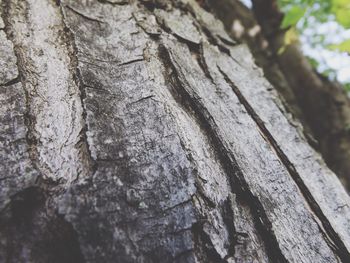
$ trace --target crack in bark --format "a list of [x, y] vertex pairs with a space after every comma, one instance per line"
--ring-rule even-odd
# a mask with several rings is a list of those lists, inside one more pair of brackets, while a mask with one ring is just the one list
[[91, 17], [87, 15], [86, 15], [72, 7], [68, 5], [65, 5], [64, 7], [70, 10], [76, 14], [88, 20], [95, 22], [101, 23], [105, 23], [106, 22], [97, 18]]
[[133, 102], [132, 102], [129, 104], [127, 105], [132, 105], [143, 101], [149, 99], [151, 99], [155, 97], [155, 95], [148, 95], [150, 96], [143, 97]]
[[277, 241], [272, 230], [271, 224], [266, 215], [262, 205], [258, 199], [250, 192], [249, 187], [243, 178], [242, 172], [239, 167], [234, 157], [227, 150], [221, 141], [213, 126], [216, 126], [215, 121], [208, 111], [189, 94], [184, 87], [184, 85], [189, 85], [180, 80], [175, 66], [172, 61], [171, 56], [165, 46], [161, 44], [159, 47], [159, 51], [160, 57], [168, 70], [165, 77], [172, 85], [171, 93], [173, 94], [174, 98], [185, 110], [193, 115], [207, 136], [223, 167], [230, 183], [232, 191], [242, 198], [246, 200], [252, 210], [255, 226], [262, 237], [266, 246], [269, 258], [273, 262], [288, 262], [280, 249]]
[[196, 45], [192, 43], [187, 43], [187, 45], [192, 55], [195, 56], [196, 60], [197, 60], [198, 64], [204, 73], [207, 78], [214, 84], [215, 84], [213, 77], [212, 77], [204, 58], [203, 53], [203, 43], [199, 44], [201, 45]]
[[10, 86], [17, 83], [21, 82], [21, 80], [19, 76], [15, 77], [17, 78], [8, 81], [2, 84], [0, 84], [0, 86]]
[[28, 90], [25, 89], [25, 79], [24, 70], [22, 64], [21, 58], [19, 54], [18, 48], [13, 38], [13, 35], [10, 30], [10, 23], [9, 19], [10, 15], [9, 13], [10, 3], [11, 0], [4, 0], [0, 2], [2, 9], [1, 15], [5, 26], [4, 26], [3, 30], [8, 40], [12, 43], [15, 56], [16, 56], [16, 66], [17, 64], [18, 75], [15, 79], [3, 84], [5, 86], [14, 84], [21, 81], [21, 86], [24, 92], [25, 98], [25, 107], [26, 109], [23, 116], [24, 116], [25, 125], [27, 128], [26, 136], [26, 140], [28, 148], [29, 157], [31, 161], [34, 168], [39, 172], [40, 176], [42, 176], [39, 167], [38, 163], [40, 162], [38, 158], [38, 154], [36, 148], [36, 142], [34, 132], [35, 118], [30, 113], [30, 101], [29, 97], [30, 97]]
[[139, 62], [143, 62], [144, 60], [143, 56], [142, 58], [130, 60], [131, 61], [129, 61], [122, 62], [116, 65], [121, 66], [122, 66], [131, 64]]
[[127, 0], [96, 0], [99, 2], [105, 4], [109, 4], [113, 6], [118, 5], [125, 5], [129, 3], [129, 1]]
[[[230, 55], [230, 50], [225, 45], [231, 46], [236, 44], [234, 40], [228, 41], [230, 40], [226, 39], [219, 34], [215, 34], [209, 30], [206, 24], [200, 19], [199, 8], [195, 8], [198, 3], [197, 4], [195, 0], [193, 4], [192, 1], [188, 1], [186, 4], [180, 1], [179, 1], [175, 3], [175, 7], [176, 7], [185, 12], [191, 14], [191, 15], [194, 19], [193, 20], [195, 26], [203, 32], [209, 42], [210, 43], [215, 46], [217, 46], [219, 50], [226, 54]], [[208, 12], [202, 8], [204, 7], [200, 7], [202, 12]], [[219, 42], [221, 41], [222, 43]]]
[[201, 262], [205, 262], [226, 263], [227, 261], [225, 259], [221, 258], [220, 254], [217, 252], [213, 244], [209, 235], [203, 230], [203, 226], [206, 222], [199, 222], [195, 224], [194, 224], [192, 228], [192, 232], [194, 236], [195, 240], [195, 245], [196, 251], [201, 252], [196, 255], [201, 257]]
[[92, 156], [90, 146], [87, 137], [88, 126], [87, 125], [87, 116], [86, 107], [84, 101], [86, 98], [86, 93], [84, 84], [81, 75], [79, 68], [78, 49], [75, 43], [75, 37], [73, 32], [65, 22], [65, 13], [60, 2], [59, 7], [63, 25], [67, 32], [67, 36], [70, 41], [67, 41], [67, 45], [70, 46], [71, 50], [69, 50], [70, 59], [71, 67], [75, 72], [73, 72], [73, 77], [75, 82], [79, 89], [80, 93], [80, 98], [82, 106], [83, 112], [83, 127], [79, 134], [81, 134], [80, 139], [86, 145], [86, 149], [88, 158], [88, 164], [90, 167], [90, 175], [94, 174], [97, 170], [97, 162]]
[[[228, 229], [229, 237], [233, 244], [233, 245], [228, 248], [228, 254], [223, 258], [226, 260], [232, 257], [235, 257], [235, 250], [237, 242], [236, 241], [236, 237], [238, 233], [235, 225], [234, 218], [235, 217], [232, 198], [234, 198], [236, 194], [230, 193], [228, 197], [224, 202], [223, 208], [222, 211], [223, 215], [223, 219]], [[228, 176], [227, 172], [226, 175]]]
[[[324, 238], [330, 247], [341, 259], [344, 263], [349, 261], [350, 255], [341, 239], [332, 227], [328, 220], [315, 200], [307, 187], [299, 175], [294, 166], [286, 155], [281, 149], [278, 144], [275, 140], [270, 132], [266, 127], [263, 122], [257, 114], [244, 96], [239, 89], [223, 71], [219, 66], [216, 66], [237, 97], [240, 102], [244, 107], [248, 113], [255, 122], [263, 135], [265, 139], [273, 148], [291, 176], [297, 185], [308, 204], [313, 214], [318, 218], [322, 225], [322, 228], [320, 225], [319, 227], [323, 235], [329, 238]], [[330, 242], [334, 243], [335, 247], [329, 244]], [[318, 220], [315, 220], [318, 225], [319, 224]]]

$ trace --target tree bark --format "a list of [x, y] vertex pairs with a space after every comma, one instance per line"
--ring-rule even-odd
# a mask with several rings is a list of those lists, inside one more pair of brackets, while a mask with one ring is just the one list
[[[224, 23], [231, 36], [238, 40], [247, 43], [252, 51], [256, 62], [264, 71], [265, 76], [273, 85], [282, 97], [289, 112], [302, 123], [306, 137], [311, 145], [321, 153], [327, 164], [338, 176], [349, 192], [350, 186], [350, 134], [348, 129], [350, 120], [350, 100], [344, 89], [339, 83], [330, 81], [315, 72], [300, 48], [299, 43], [295, 42], [287, 46], [283, 53], [279, 55], [279, 51], [284, 45], [284, 38], [285, 30], [280, 30], [280, 25], [283, 14], [279, 11], [276, 1], [254, 1], [254, 13], [238, 0], [207, 0], [210, 7]], [[238, 24], [242, 25], [242, 29], [236, 33], [234, 27]]]
[[288, 117], [274, 89], [255, 64], [247, 47], [236, 43], [229, 37], [221, 23], [192, 0], [164, 1], [87, 0], [83, 1], [67, 0], [56, 2], [48, 0], [1, 0], [0, 45], [1, 68], [0, 75], [0, 177], [1, 190], [0, 199], [0, 262], [322, 262], [350, 262], [350, 199], [337, 178], [327, 167], [321, 158], [306, 141], [297, 124]]

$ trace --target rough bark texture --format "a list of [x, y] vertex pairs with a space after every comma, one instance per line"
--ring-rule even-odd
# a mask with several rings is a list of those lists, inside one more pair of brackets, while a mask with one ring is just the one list
[[1, 115], [0, 132], [1, 169], [0, 262], [275, 262], [350, 262], [350, 200], [337, 178], [327, 167], [289, 118], [271, 86], [254, 63], [250, 53], [244, 45], [237, 45], [226, 33], [221, 23], [192, 0], [171, 1], [131, 1], [115, 0], [85, 1], [65, 0], [58, 3], [50, 0], [1, 0], [0, 56], [2, 65], [0, 75]]
[[206, 3], [210, 9], [224, 24], [231, 37], [239, 42], [246, 43], [249, 47], [256, 63], [264, 71], [264, 75], [270, 83], [271, 83], [281, 96], [282, 102], [289, 112], [302, 123], [304, 133], [311, 144], [315, 144], [309, 124], [307, 122], [293, 90], [284, 75], [279, 65], [275, 55], [271, 49], [268, 41], [264, 35], [258, 22], [257, 22], [253, 12], [239, 0], [207, 0]]
[[[350, 116], [350, 100], [347, 93], [339, 83], [331, 82], [325, 78], [316, 73], [302, 52], [299, 43], [295, 42], [287, 47], [285, 51], [281, 55], [276, 56], [276, 60], [285, 76], [296, 97], [305, 119], [319, 143], [319, 150], [322, 154], [330, 168], [338, 174], [342, 181], [349, 191], [350, 187], [350, 134], [349, 130]], [[267, 39], [274, 54], [277, 54], [279, 49], [284, 45], [284, 31], [279, 28], [283, 15], [278, 9], [276, 0], [253, 0], [253, 9], [256, 17]]]
[[284, 43], [284, 36], [285, 30], [280, 30], [280, 25], [283, 14], [278, 10], [276, 1], [254, 1], [254, 11], [249, 9], [239, 0], [207, 0], [209, 6], [224, 23], [231, 36], [248, 44], [258, 65], [263, 68], [266, 78], [272, 83], [276, 90], [281, 94], [287, 108], [303, 124], [304, 132], [310, 144], [321, 153], [329, 167], [337, 174], [349, 192], [350, 186], [350, 136], [349, 130], [350, 116], [350, 99], [340, 83], [332, 82], [317, 74], [301, 51], [299, 43], [295, 42], [288, 46], [282, 54], [278, 54]]

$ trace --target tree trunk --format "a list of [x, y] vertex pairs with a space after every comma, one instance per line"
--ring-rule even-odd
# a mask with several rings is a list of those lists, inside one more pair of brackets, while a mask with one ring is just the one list
[[243, 262], [350, 262], [350, 200], [337, 178], [308, 144], [298, 128], [299, 124], [289, 119], [274, 90], [254, 64], [250, 53], [245, 46], [236, 44], [225, 32], [222, 24], [192, 0], [167, 1], [83, 0], [65, 0], [58, 3], [48, 0], [1, 0], [0, 45], [0, 149], [1, 171], [0, 262]]

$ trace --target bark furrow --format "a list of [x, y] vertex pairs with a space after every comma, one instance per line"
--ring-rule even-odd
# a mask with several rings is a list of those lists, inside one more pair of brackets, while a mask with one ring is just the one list
[[[332, 172], [328, 169], [321, 169], [326, 166], [323, 161], [310, 145], [304, 143], [305, 139], [301, 133], [292, 125], [288, 125], [289, 121], [282, 112], [283, 108], [273, 99], [269, 90], [271, 85], [261, 78], [261, 72], [254, 70], [248, 75], [247, 70], [238, 65], [235, 61], [231, 60], [232, 63], [226, 64], [219, 63], [220, 68], [227, 78], [245, 106], [260, 127], [272, 146], [278, 154], [291, 175], [295, 180], [308, 201], [310, 206], [321, 221], [328, 234], [339, 248], [339, 253], [347, 260], [350, 256], [347, 251], [349, 251], [350, 231], [350, 209], [348, 205], [350, 200], [345, 190]], [[253, 63], [251, 56], [243, 50], [238, 50], [235, 53], [237, 58], [249, 60]], [[258, 98], [248, 100], [244, 98]], [[249, 78], [243, 78], [244, 74]], [[320, 192], [321, 187], [324, 189]]]
[[[225, 82], [223, 78], [217, 78], [218, 82], [216, 88], [203, 78], [200, 67], [191, 61], [191, 57], [188, 50], [180, 45], [173, 47], [170, 43], [167, 47], [173, 57], [171, 59], [176, 68], [178, 74], [185, 84], [186, 91], [195, 103], [200, 103], [200, 111], [209, 113], [206, 117], [214, 131], [218, 132], [220, 139], [227, 151], [235, 156], [239, 153], [238, 165], [243, 172], [243, 178], [239, 179], [247, 184], [246, 189], [252, 192], [262, 206], [264, 211], [269, 218], [267, 224], [271, 223], [272, 230], [278, 241], [279, 246], [286, 258], [291, 261], [296, 260], [301, 262], [309, 260], [314, 256], [319, 255], [319, 249], [321, 245], [324, 250], [324, 254], [319, 258], [320, 262], [332, 260], [336, 260], [336, 256], [332, 259], [331, 258], [334, 254], [328, 246], [321, 233], [305, 200], [302, 196], [289, 174], [273, 151], [269, 157], [268, 154], [270, 146], [260, 134], [255, 133], [256, 128], [243, 128], [251, 126], [256, 127], [250, 117], [244, 118], [245, 112], [239, 105], [235, 110], [231, 108], [239, 104], [238, 99], [230, 95], [231, 89]], [[315, 252], [309, 259], [305, 258], [302, 251], [303, 248], [291, 247], [285, 250], [289, 242], [284, 241], [284, 232], [288, 230], [279, 229], [282, 225], [287, 226], [295, 232], [300, 232], [300, 236], [296, 234], [295, 238]], [[273, 213], [270, 206], [282, 207], [286, 204], [293, 207], [281, 210], [282, 214], [290, 213], [290, 217], [286, 218], [276, 216], [276, 208]], [[210, 100], [214, 100], [220, 93], [222, 98], [226, 98], [224, 109], [218, 109]], [[252, 142], [256, 142], [256, 150], [251, 151], [251, 147], [244, 148], [244, 142], [249, 134], [245, 134], [244, 129], [250, 130], [250, 147]], [[274, 167], [266, 167], [262, 162], [259, 167], [257, 160], [265, 161], [263, 158], [273, 158], [267, 162], [274, 163]], [[300, 213], [299, 216], [304, 217], [308, 223], [302, 226], [296, 226], [297, 222], [301, 218], [295, 217], [296, 213]], [[314, 236], [312, 240], [308, 238], [304, 239], [301, 233], [307, 231], [312, 231]], [[212, 70], [212, 76], [220, 74], [216, 68], [209, 66]], [[254, 157], [254, 151], [260, 152], [264, 148], [264, 155]], [[262, 182], [260, 186], [254, 185], [256, 180], [266, 180], [266, 183]], [[283, 188], [294, 189], [291, 193], [282, 188], [280, 194], [278, 190], [283, 184]], [[267, 198], [273, 203], [267, 206], [265, 198]], [[253, 174], [260, 175], [258, 179], [250, 176]], [[228, 133], [229, 129], [236, 131], [236, 134]], [[286, 220], [284, 223], [278, 223], [273, 221]], [[238, 115], [238, 122], [232, 118]], [[290, 198], [296, 200], [291, 205]], [[177, 54], [186, 54], [181, 57]], [[186, 75], [185, 71], [192, 72]], [[182, 52], [174, 52], [179, 49]], [[256, 163], [250, 163], [254, 159]], [[254, 166], [256, 166], [255, 170], [251, 170]], [[217, 89], [218, 95], [214, 94]], [[242, 156], [245, 151], [246, 157]], [[232, 114], [229, 118], [228, 112]], [[241, 128], [242, 132], [238, 132]], [[259, 145], [267, 145], [264, 147]], [[225, 122], [222, 121], [228, 118]], [[232, 100], [230, 103], [228, 99]]]
[[248, 102], [240, 92], [238, 88], [231, 81], [225, 73], [220, 70], [225, 79], [229, 84], [232, 88], [236, 95], [239, 100], [256, 123], [264, 136], [267, 139], [278, 155], [280, 159], [298, 186], [305, 199], [307, 200], [308, 204], [317, 218], [316, 222], [320, 221], [323, 226], [319, 226], [320, 230], [323, 231], [326, 239], [329, 240], [331, 248], [334, 249], [338, 256], [345, 262], [350, 256], [342, 240], [341, 239], [332, 227], [329, 221], [322, 211], [320, 207], [313, 197], [301, 178], [288, 158], [284, 153], [279, 147], [275, 140], [265, 126], [263, 122], [256, 113]]

